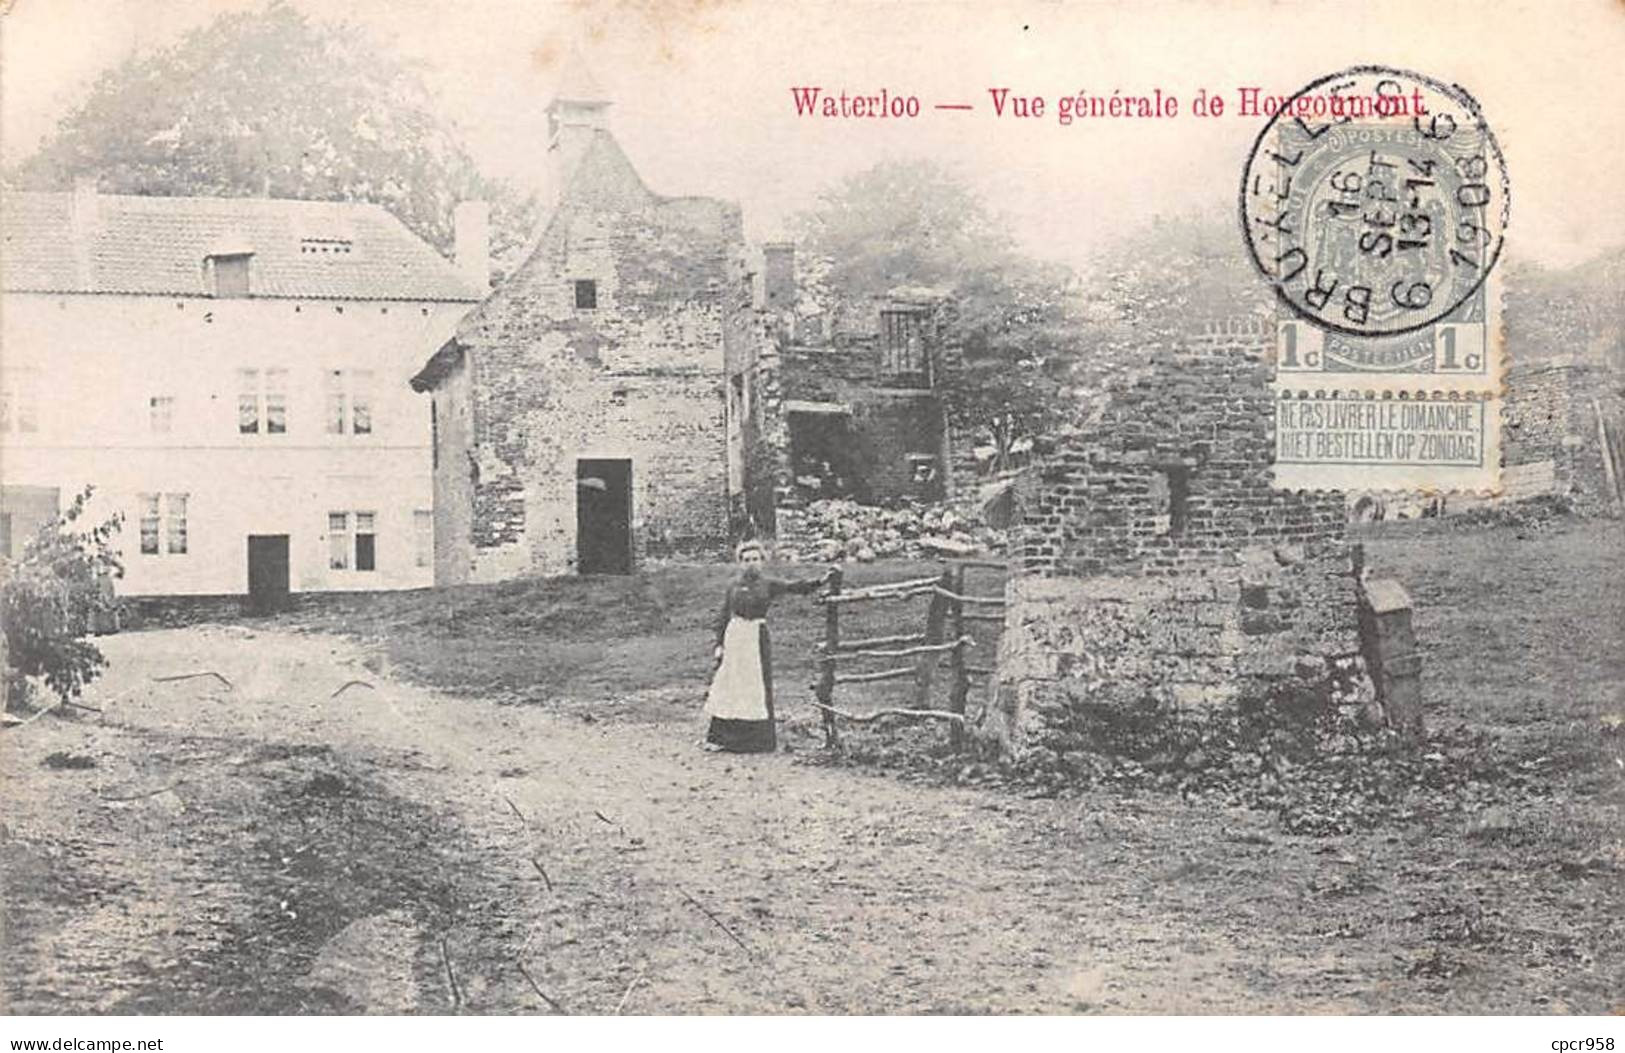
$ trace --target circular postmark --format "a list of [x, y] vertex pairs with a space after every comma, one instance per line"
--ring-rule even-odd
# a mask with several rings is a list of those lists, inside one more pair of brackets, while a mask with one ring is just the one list
[[1504, 157], [1477, 103], [1465, 90], [1415, 73], [1379, 66], [1358, 66], [1317, 80], [1286, 100], [1263, 100], [1270, 118], [1256, 140], [1243, 173], [1239, 202], [1243, 231], [1253, 261], [1286, 308], [1320, 328], [1350, 336], [1393, 336], [1428, 328], [1477, 294], [1501, 253], [1511, 200]]

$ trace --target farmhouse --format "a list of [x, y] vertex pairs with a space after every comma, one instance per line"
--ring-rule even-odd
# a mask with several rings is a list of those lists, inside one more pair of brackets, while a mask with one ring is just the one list
[[405, 383], [425, 354], [442, 343], [488, 285], [484, 205], [459, 208], [458, 263], [446, 261], [382, 208], [370, 204], [253, 199], [104, 195], [82, 180], [71, 193], [14, 193], [3, 198], [3, 360], [0, 364], [0, 439], [4, 453], [4, 486], [0, 493], [0, 553], [14, 558], [38, 526], [86, 486], [95, 486], [94, 516], [122, 513], [123, 596], [243, 596], [274, 606], [291, 591], [394, 589], [431, 584], [430, 413]]

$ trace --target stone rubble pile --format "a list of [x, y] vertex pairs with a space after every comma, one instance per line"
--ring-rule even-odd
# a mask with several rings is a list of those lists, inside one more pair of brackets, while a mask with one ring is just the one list
[[862, 505], [844, 498], [815, 501], [802, 508], [780, 508], [777, 513], [777, 555], [783, 560], [826, 563], [867, 562], [879, 559], [933, 559], [1004, 553], [1006, 542], [1005, 532], [985, 527], [963, 513], [941, 505], [909, 505], [893, 508]]

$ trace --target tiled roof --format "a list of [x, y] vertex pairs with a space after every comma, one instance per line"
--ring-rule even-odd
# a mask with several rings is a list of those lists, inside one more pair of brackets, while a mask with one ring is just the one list
[[250, 292], [255, 297], [456, 301], [479, 301], [485, 294], [386, 210], [374, 204], [245, 198], [155, 197], [96, 194], [91, 214], [75, 224], [73, 193], [14, 192], [0, 196], [0, 288], [11, 291], [115, 293], [208, 296], [204, 263], [206, 256], [251, 252]]

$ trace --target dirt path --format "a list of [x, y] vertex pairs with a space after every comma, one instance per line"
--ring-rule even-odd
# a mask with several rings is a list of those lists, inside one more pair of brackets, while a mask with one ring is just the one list
[[[321, 636], [210, 628], [129, 634], [100, 641], [113, 666], [87, 700], [105, 711], [44, 720], [0, 735], [0, 783], [5, 793], [5, 1001], [12, 1012], [558, 1011], [589, 1013], [963, 1012], [1536, 1011], [1578, 996], [1522, 959], [1480, 955], [1470, 984], [1426, 969], [1457, 874], [1434, 873], [1426, 852], [1393, 838], [1314, 840], [1283, 837], [1253, 812], [1213, 812], [1159, 799], [1024, 800], [984, 791], [928, 789], [777, 756], [737, 757], [700, 752], [697, 704], [689, 723], [642, 724], [448, 698], [381, 676], [351, 644]], [[150, 678], [207, 669], [226, 677], [161, 682]]]

